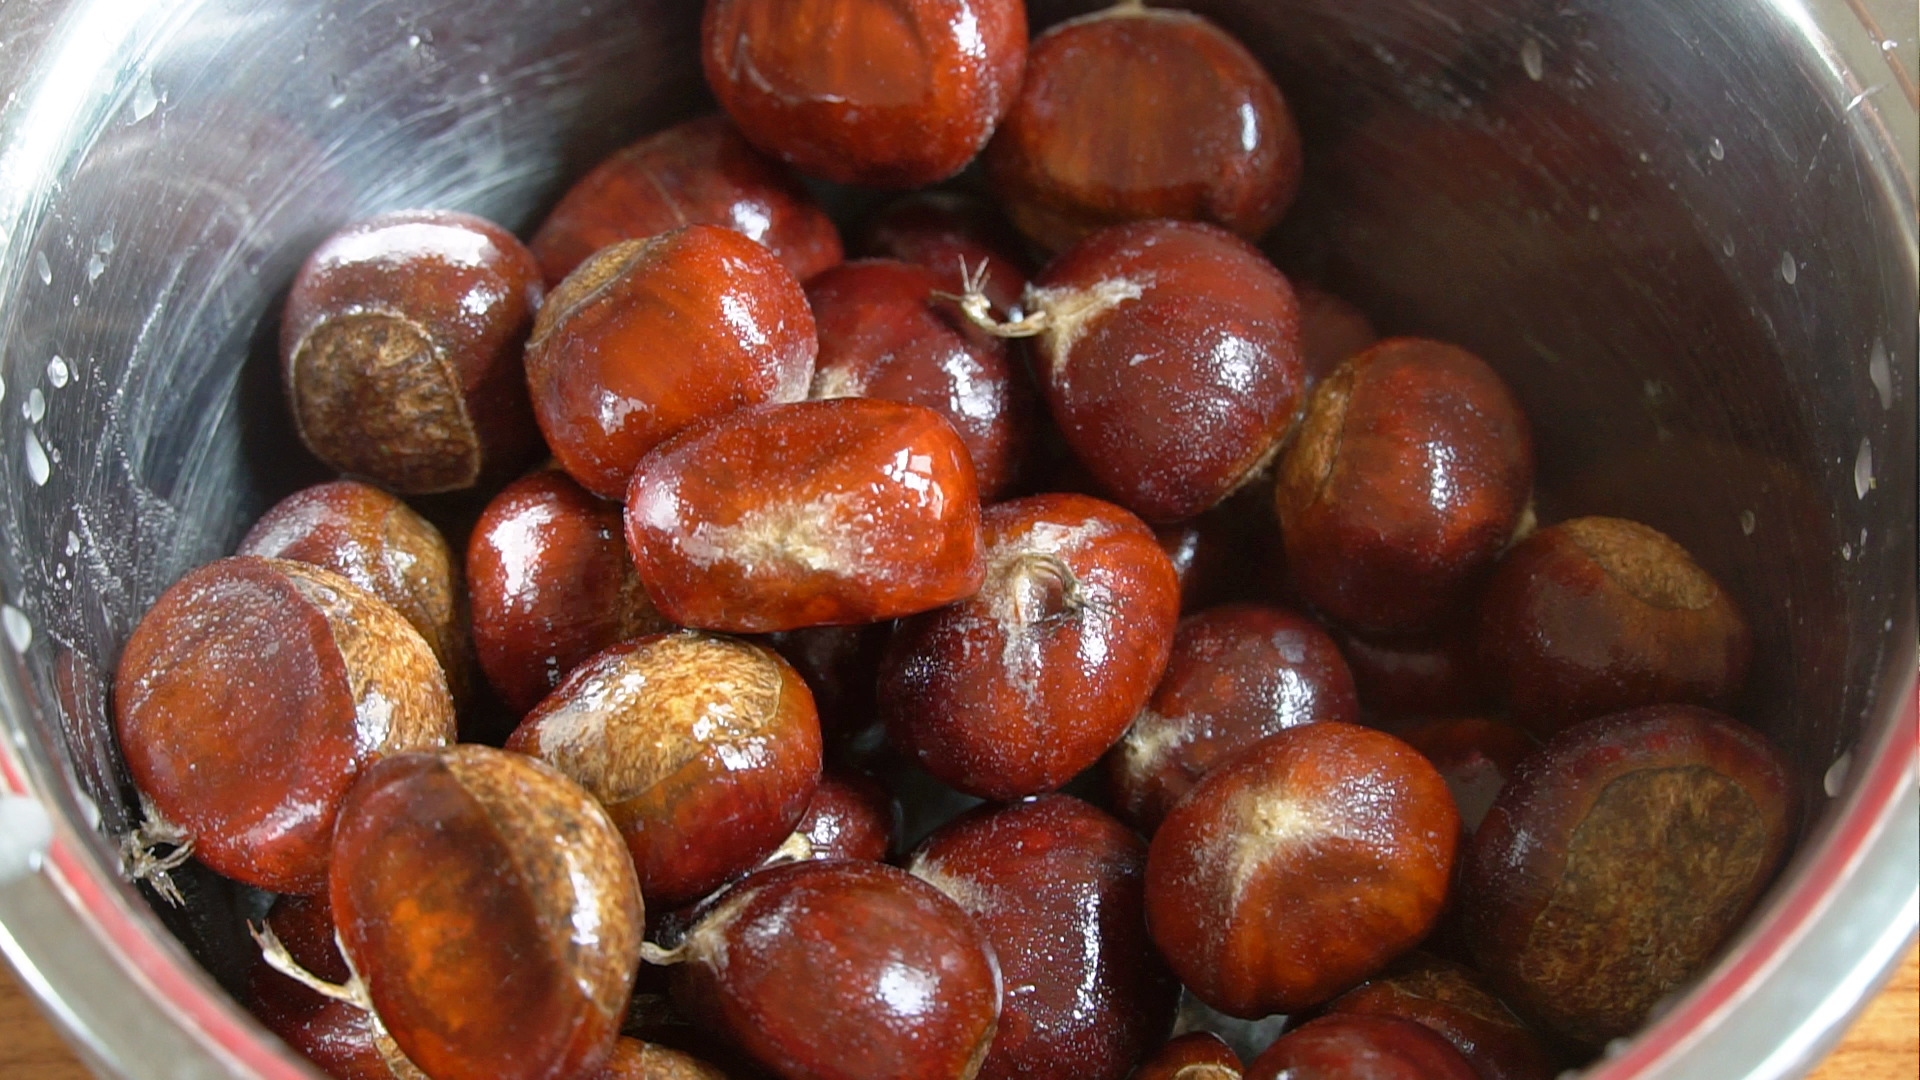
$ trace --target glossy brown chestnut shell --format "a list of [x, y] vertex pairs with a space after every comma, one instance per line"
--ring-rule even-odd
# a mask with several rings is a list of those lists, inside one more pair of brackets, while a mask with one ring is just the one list
[[1229, 1015], [1251, 1018], [1318, 1005], [1380, 969], [1423, 939], [1442, 913], [1460, 833], [1459, 817], [1442, 778], [1417, 751], [1386, 733], [1335, 722], [1286, 728], [1219, 764], [1170, 812], [1151, 843], [1147, 876], [1148, 917], [1154, 940], [1185, 985], [1204, 1002]]
[[279, 893], [314, 893], [326, 888], [328, 854], [338, 806], [364, 768], [386, 754], [444, 744], [454, 738], [454, 708], [442, 674], [426, 641], [392, 607], [332, 571], [293, 561], [238, 555], [192, 571], [167, 590], [136, 626], [124, 649], [114, 686], [118, 741], [134, 781], [165, 820], [191, 836], [195, 857], [228, 877]]
[[986, 582], [974, 597], [901, 623], [882, 661], [879, 704], [892, 743], [944, 783], [971, 794], [1004, 800], [1054, 789], [1099, 760], [1137, 714], [1164, 669], [1178, 612], [1178, 584], [1169, 560], [1145, 524], [1115, 505], [1080, 495], [1041, 495], [995, 504], [984, 512]]
[[535, 706], [580, 662], [615, 643], [670, 628], [648, 599], [625, 545], [620, 504], [597, 498], [557, 468], [547, 468], [513, 481], [488, 503], [470, 535], [467, 552], [474, 645], [483, 673], [517, 719]]
[[1053, 418], [1077, 457], [1114, 499], [1153, 524], [1196, 516], [1246, 483], [1266, 465], [1298, 416], [1306, 380], [1296, 302], [1286, 279], [1251, 245], [1215, 225], [1154, 220], [1108, 228], [1092, 235], [1044, 269], [1024, 300], [1028, 316], [1045, 320], [1034, 345], [1035, 368]]
[[1000, 1006], [1001, 978], [989, 939], [963, 909], [932, 887], [893, 867], [861, 860], [796, 862], [759, 871], [728, 892], [685, 940], [684, 962], [674, 970], [673, 995], [705, 1026], [729, 1037], [777, 1075], [823, 1080], [972, 1080], [993, 1037]]
[[631, 861], [610, 819], [588, 792], [534, 759], [479, 745], [390, 756], [366, 771], [342, 805], [330, 872], [330, 895], [342, 949], [363, 982], [381, 1024], [408, 1058], [436, 1080], [515, 1080], [575, 1075], [597, 1067], [613, 1049], [639, 960], [643, 907]]
[[867, 398], [843, 398], [740, 410], [684, 432], [648, 456], [634, 472], [625, 510], [627, 540], [653, 604], [677, 624], [733, 632], [754, 633], [883, 620], [935, 608], [974, 594], [984, 577], [977, 482], [966, 446], [945, 418], [926, 408]]
[[607, 809], [628, 847], [648, 900], [661, 910], [691, 902], [752, 869], [792, 833], [814, 794], [821, 772], [821, 737], [811, 695], [796, 671], [770, 649], [755, 643], [681, 630], [617, 644], [582, 663], [530, 713], [507, 741], [506, 748], [538, 758], [585, 787]]
[[701, 26], [701, 58], [709, 87], [747, 138], [760, 148], [810, 174], [838, 182], [892, 188], [919, 188], [955, 174], [976, 156], [1015, 99], [1026, 57], [1027, 25], [1023, 0], [836, 0], [800, 5], [787, 0], [710, 0]]
[[1467, 849], [1460, 904], [1476, 962], [1511, 1005], [1561, 1035], [1590, 1047], [1633, 1032], [1661, 999], [1686, 984], [1737, 928], [1779, 866], [1795, 833], [1799, 803], [1790, 768], [1763, 736], [1728, 717], [1694, 706], [1670, 705], [1639, 709], [1591, 720], [1567, 729], [1518, 765]]
[[1283, 1036], [1258, 1057], [1246, 1071], [1247, 1080], [1486, 1080], [1449, 1042], [1423, 1025], [1396, 1017], [1359, 1014], [1335, 1014], [1319, 1018]]
[[1329, 1013], [1393, 1016], [1420, 1023], [1446, 1039], [1466, 1058], [1483, 1080], [1552, 1080], [1562, 1071], [1554, 1053], [1465, 966], [1423, 953], [1416, 953], [1395, 964], [1392, 970], [1341, 996], [1328, 1006]]
[[919, 846], [907, 864], [909, 872], [940, 889], [970, 913], [992, 941], [1006, 987], [998, 1032], [978, 1074], [982, 1080], [1124, 1080], [1148, 1049], [1159, 1042], [1173, 1022], [1179, 987], [1147, 938], [1143, 899], [1146, 844], [1116, 819], [1088, 804], [1064, 795], [1045, 795], [1007, 805], [982, 807], [942, 827]]
[[818, 345], [814, 323], [801, 286], [766, 247], [726, 227], [694, 225], [646, 239], [620, 242], [598, 251], [558, 286], [542, 309], [526, 348], [526, 376], [539, 425], [558, 461], [584, 488], [609, 499], [622, 498], [637, 461], [660, 442], [697, 421], [753, 404], [798, 401], [805, 397]]
[[984, 156], [991, 182], [1021, 229], [1047, 250], [1061, 251], [1102, 226], [1147, 219], [1205, 220], [1255, 240], [1279, 220], [1299, 187], [1302, 165], [1299, 133], [1279, 89], [1248, 50], [1213, 23], [1190, 12], [1125, 3], [1055, 26], [1034, 40], [1021, 93]]
[[530, 412], [521, 351], [544, 295], [538, 264], [512, 234], [485, 219], [451, 211], [413, 210], [384, 214], [351, 224], [326, 239], [305, 262], [291, 289], [281, 323], [281, 371], [297, 430], [310, 450], [330, 466], [405, 494], [453, 491], [512, 474], [538, 449], [539, 435]]
[[820, 206], [785, 166], [755, 151], [723, 115], [709, 115], [659, 131], [615, 152], [574, 183], [544, 220], [529, 244], [550, 286], [555, 286], [596, 251], [619, 241], [643, 239], [687, 225], [702, 224], [729, 228], [765, 245], [799, 282], [843, 260], [843, 247], [837, 229]]

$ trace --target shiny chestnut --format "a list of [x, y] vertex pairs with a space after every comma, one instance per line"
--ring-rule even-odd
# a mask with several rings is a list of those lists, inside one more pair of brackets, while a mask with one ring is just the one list
[[658, 443], [694, 422], [757, 403], [801, 401], [811, 378], [818, 339], [802, 287], [767, 248], [733, 230], [709, 225], [692, 225], [647, 239], [620, 242], [598, 251], [557, 287], [541, 311], [526, 349], [526, 375], [539, 425], [560, 464], [585, 488], [603, 497], [620, 499], [638, 460]]
[[555, 286], [595, 252], [617, 242], [643, 239], [693, 224], [724, 226], [765, 245], [800, 282], [843, 260], [843, 247], [838, 231], [825, 212], [787, 168], [756, 151], [723, 115], [708, 115], [661, 130], [615, 152], [572, 185], [536, 231], [529, 245], [550, 286]]
[[1013, 102], [1026, 58], [1027, 32], [1025, 5], [1021, 0], [841, 0], [799, 5], [785, 0], [709, 0], [701, 26], [701, 58], [709, 88], [746, 137], [762, 149], [808, 173], [836, 182], [895, 188], [923, 187], [959, 172], [977, 154]]
[[1530, 426], [1513, 395], [1486, 363], [1462, 349], [1422, 339], [1400, 338], [1381, 342], [1341, 363], [1313, 392], [1295, 439], [1279, 463], [1274, 497], [1293, 583], [1305, 599], [1343, 625], [1360, 632], [1409, 633], [1433, 628], [1466, 605], [1512, 537], [1532, 494], [1533, 464]]
[[937, 778], [959, 790], [987, 798], [1006, 799], [1052, 790], [1095, 762], [1126, 729], [1163, 672], [1178, 612], [1178, 583], [1171, 564], [1144, 523], [1115, 505], [1079, 495], [1041, 495], [996, 504], [985, 511], [986, 579], [977, 594], [958, 604], [902, 622], [883, 660], [878, 699], [891, 742]]
[[1117, 809], [1135, 826], [1150, 834], [1170, 810], [1211, 768], [1235, 752], [1287, 727], [1318, 722], [1355, 723], [1359, 714], [1351, 677], [1335, 641], [1312, 620], [1281, 608], [1231, 603], [1187, 617], [1177, 626], [1167, 667], [1151, 698], [1106, 759], [1108, 784]]
[[1460, 831], [1459, 816], [1442, 778], [1414, 748], [1383, 732], [1339, 723], [1315, 723], [1284, 729], [1221, 763], [1172, 809], [1151, 842], [1147, 873], [1147, 909], [1153, 938], [1182, 981], [1204, 1002], [1230, 1015], [1250, 1018], [1316, 1006], [1365, 978], [1417, 944], [1437, 922], [1449, 887]]
[[869, 622], [925, 611], [974, 594], [983, 578], [978, 489], [967, 447], [947, 421], [930, 409], [875, 399], [845, 398], [740, 410], [689, 430], [645, 458], [632, 476], [625, 513], [625, 534], [654, 605], [677, 624], [735, 632], [770, 632], [819, 625]]
[[116, 731], [131, 777], [164, 820], [190, 837], [196, 858], [228, 877], [279, 893], [315, 893], [326, 887], [329, 846], [339, 805], [362, 770], [386, 754], [449, 743], [454, 736], [454, 708], [441, 669], [425, 639], [384, 601], [331, 571], [294, 561], [237, 555], [202, 567], [168, 588], [135, 628], [122, 654], [114, 692]]
[[470, 535], [467, 552], [474, 648], [485, 677], [517, 719], [534, 707], [580, 662], [615, 643], [668, 629], [671, 624], [652, 607], [625, 545], [620, 505], [593, 496], [558, 468], [539, 470], [509, 484], [488, 503]]
[[1045, 248], [1061, 251], [1104, 225], [1159, 218], [1209, 221], [1255, 240], [1281, 218], [1299, 186], [1302, 164], [1299, 134], [1281, 92], [1250, 52], [1212, 22], [1191, 12], [1124, 3], [1055, 26], [1034, 40], [1021, 93], [984, 157], [991, 182], [1020, 228]]
[[542, 303], [543, 286], [536, 260], [512, 234], [485, 219], [451, 211], [409, 210], [354, 222], [326, 239], [304, 263], [289, 293], [281, 323], [281, 373], [299, 435], [315, 456], [339, 471], [365, 477], [394, 492], [414, 494], [459, 490], [513, 473], [538, 449], [539, 435], [530, 412], [520, 352]]
[[978, 1074], [981, 1080], [1123, 1080], [1172, 1025], [1179, 987], [1147, 937], [1143, 898], [1146, 843], [1118, 821], [1087, 803], [1058, 794], [977, 809], [939, 829], [916, 849], [907, 864], [909, 872], [935, 886], [969, 912], [993, 943], [1006, 988], [998, 1031]]
[[811, 696], [798, 674], [771, 650], [757, 644], [691, 631], [652, 635], [616, 645], [579, 664], [509, 737], [506, 748], [539, 758], [586, 788], [608, 811], [627, 845], [647, 897], [659, 910], [689, 903], [751, 869], [790, 835], [814, 794], [822, 769], [820, 732]]

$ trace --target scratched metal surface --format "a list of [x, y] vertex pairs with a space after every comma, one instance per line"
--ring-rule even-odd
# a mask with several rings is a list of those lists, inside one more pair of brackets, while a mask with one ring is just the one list
[[[1815, 851], [1858, 794], [1837, 760], [1869, 761], [1897, 742], [1915, 654], [1914, 6], [1910, 0], [1560, 0], [1205, 2], [1193, 3], [1242, 37], [1277, 74], [1309, 137], [1309, 179], [1300, 207], [1267, 246], [1281, 265], [1356, 298], [1388, 331], [1430, 334], [1473, 347], [1509, 377], [1536, 418], [1546, 516], [1605, 511], [1648, 521], [1678, 537], [1739, 595], [1756, 623], [1761, 658], [1745, 712], [1790, 747], [1813, 796]], [[456, 206], [525, 230], [566, 182], [611, 147], [703, 107], [692, 46], [699, 5], [633, 0], [459, 4], [421, 0], [0, 0], [0, 624], [0, 712], [25, 782], [58, 810], [58, 840], [110, 882], [112, 838], [127, 825], [126, 790], [107, 728], [107, 676], [138, 613], [182, 571], [225, 552], [252, 515], [317, 472], [286, 424], [271, 360], [278, 299], [307, 248], [342, 221], [398, 206]], [[97, 955], [53, 955], [33, 930], [73, 919], [71, 885], [21, 902], [0, 892], [0, 945], [39, 964], [43, 992], [76, 997], [64, 1021], [106, 1070], [146, 1076], [165, 1055], [128, 1053], [100, 1021], [142, 1009], [151, 980], [118, 999], [84, 969]], [[222, 981], [239, 972], [232, 893], [201, 880], [202, 905], [168, 924]], [[172, 1068], [175, 1075], [297, 1074], [277, 1052], [223, 1048]], [[178, 1007], [126, 1020], [154, 1045], [204, 1045], [206, 1017]], [[1807, 983], [1858, 996], [1856, 969], [1893, 946], [1854, 941]], [[1753, 1075], [1794, 1070], [1826, 1031], [1793, 1028]], [[131, 889], [102, 897], [138, 932], [152, 921]], [[1890, 51], [1859, 27], [1854, 4], [1899, 37]], [[1038, 25], [1097, 5], [1034, 3]], [[1775, 894], [1813, 887], [1806, 853]], [[1888, 879], [1894, 899], [1912, 895], [1911, 868]]]

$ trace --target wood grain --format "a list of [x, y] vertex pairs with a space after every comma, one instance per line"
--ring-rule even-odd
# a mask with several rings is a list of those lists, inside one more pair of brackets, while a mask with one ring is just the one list
[[[1913, 1077], [1920, 1073], [1920, 959], [1920, 951], [1910, 951], [1884, 991], [1874, 1000], [1833, 1055], [1809, 1076], [1809, 1080], [1882, 1080], [1889, 1077]], [[89, 1075], [65, 1048], [4, 964], [0, 964], [0, 1080], [89, 1080]]]

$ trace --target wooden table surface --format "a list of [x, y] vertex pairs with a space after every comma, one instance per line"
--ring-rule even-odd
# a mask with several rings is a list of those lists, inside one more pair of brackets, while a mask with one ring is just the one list
[[[1888, 987], [1878, 996], [1832, 1056], [1810, 1076], [1810, 1080], [1880, 1080], [1920, 1076], [1920, 974], [1915, 967], [1920, 954], [1910, 950]], [[40, 1016], [32, 1002], [18, 986], [5, 964], [0, 962], [0, 1078], [7, 1080], [91, 1080]]]

